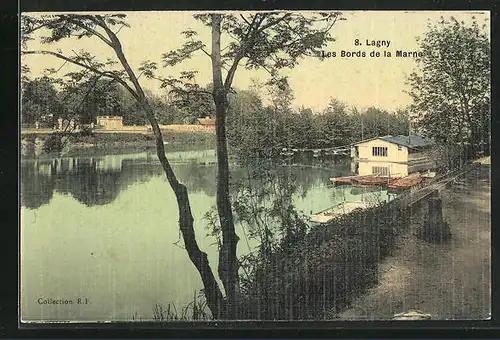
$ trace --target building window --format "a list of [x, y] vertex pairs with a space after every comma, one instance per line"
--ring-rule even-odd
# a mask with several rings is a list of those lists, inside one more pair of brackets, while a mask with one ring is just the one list
[[389, 175], [389, 171], [388, 167], [383, 167], [376, 166], [372, 167], [372, 174], [374, 175], [383, 176], [387, 176]]
[[372, 155], [375, 156], [380, 156], [387, 157], [387, 152], [388, 148], [386, 147], [373, 147], [372, 150]]
[[402, 149], [401, 145], [398, 145], [398, 150], [401, 151]]

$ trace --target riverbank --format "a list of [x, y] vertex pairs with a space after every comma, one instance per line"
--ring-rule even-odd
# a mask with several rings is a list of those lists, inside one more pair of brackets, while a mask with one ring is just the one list
[[389, 203], [339, 216], [327, 223], [315, 226], [307, 233], [281, 245], [269, 258], [257, 265], [253, 288], [242, 307], [245, 318], [265, 320], [344, 319], [348, 320], [371, 319], [391, 319], [395, 314], [415, 309], [431, 314], [433, 319], [470, 319], [486, 317], [490, 309], [489, 288], [490, 243], [489, 204], [490, 200], [489, 169], [487, 165], [476, 165], [460, 175], [449, 174], [452, 185], [442, 191], [444, 218], [452, 227], [452, 241], [440, 245], [423, 242], [414, 235], [425, 222], [428, 209], [428, 200], [419, 198], [426, 194], [425, 188], [408, 196], [403, 195]]
[[[88, 136], [80, 133], [70, 135], [64, 140], [62, 153], [67, 156], [91, 154], [92, 155], [123, 153], [124, 149], [130, 152], [138, 152], [156, 148], [155, 137], [150, 133], [93, 133]], [[213, 149], [215, 146], [215, 134], [211, 132], [197, 131], [163, 131], [163, 137], [167, 150], [183, 151], [190, 150]], [[50, 138], [49, 134], [42, 135], [34, 134], [23, 135], [21, 143], [21, 151], [24, 158], [51, 156], [51, 153], [44, 150], [43, 145]]]
[[491, 212], [490, 205], [491, 195], [490, 168], [488, 159], [479, 161], [482, 165], [457, 180], [451, 187], [444, 190], [440, 195], [443, 202], [443, 218], [449, 222], [453, 239], [446, 245], [431, 244], [420, 240], [413, 234], [422, 221], [418, 216], [422, 216], [426, 206], [421, 207], [422, 212], [415, 211], [410, 228], [398, 238], [395, 253], [381, 263], [378, 278], [378, 284], [352, 303], [350, 307], [337, 317], [346, 320], [357, 320], [361, 319], [376, 320], [391, 319], [394, 314], [416, 309], [431, 315], [432, 319], [485, 319], [491, 311], [491, 284], [490, 279], [491, 251]]

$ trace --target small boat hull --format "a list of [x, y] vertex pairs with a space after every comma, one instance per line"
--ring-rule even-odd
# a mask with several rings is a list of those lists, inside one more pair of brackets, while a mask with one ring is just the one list
[[398, 190], [407, 190], [417, 186], [421, 184], [422, 182], [422, 177], [418, 174], [414, 174], [391, 182], [388, 186], [389, 189]]
[[382, 186], [388, 183], [388, 178], [378, 177], [368, 177], [366, 178], [360, 178], [353, 181], [353, 185], [358, 186], [366, 187], [375, 186]]
[[385, 186], [390, 183], [391, 183], [395, 180], [399, 179], [401, 177], [393, 177], [371, 176], [351, 176], [347, 177], [329, 178], [334, 185], [352, 185], [356, 187], [360, 187], [364, 188], [369, 187], [374, 187]]
[[352, 185], [353, 183], [353, 178], [351, 177], [340, 177], [338, 178], [332, 178], [330, 179], [333, 184], [336, 185]]
[[330, 208], [319, 213], [311, 215], [310, 220], [312, 222], [321, 224], [326, 223], [330, 221], [336, 217], [347, 214], [357, 209], [365, 209], [369, 206], [363, 202], [346, 202]]

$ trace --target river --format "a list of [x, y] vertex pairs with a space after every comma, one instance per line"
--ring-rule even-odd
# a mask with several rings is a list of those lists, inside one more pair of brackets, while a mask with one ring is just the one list
[[[176, 199], [153, 152], [123, 154], [21, 160], [21, 316], [23, 321], [116, 321], [149, 320], [153, 318], [153, 306], [172, 304], [179, 310], [188, 304], [202, 287], [200, 276], [187, 256], [178, 227], [178, 216]], [[212, 237], [207, 237], [207, 219], [203, 217], [215, 205], [216, 179], [215, 152], [211, 150], [199, 151], [167, 152], [179, 181], [187, 184], [198, 242], [201, 249], [206, 252], [215, 274], [217, 266], [217, 248]], [[357, 200], [361, 192], [347, 188], [332, 188], [328, 179], [333, 176], [348, 175], [351, 170], [350, 159], [340, 159], [322, 166], [306, 161], [282, 166], [281, 174], [292, 178], [297, 187], [292, 199], [296, 209], [306, 215], [323, 210], [342, 200]], [[238, 255], [248, 253], [254, 244], [246, 239], [242, 224], [237, 222], [237, 232], [241, 240], [238, 245]], [[239, 181], [246, 172], [234, 165], [231, 182]]]

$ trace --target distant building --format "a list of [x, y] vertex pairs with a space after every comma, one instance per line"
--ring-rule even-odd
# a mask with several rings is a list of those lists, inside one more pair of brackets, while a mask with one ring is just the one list
[[123, 130], [123, 117], [119, 116], [97, 116], [96, 119], [96, 125], [100, 128], [104, 130]]
[[[383, 136], [361, 141], [356, 143], [351, 146], [351, 156], [358, 164], [360, 172], [370, 172], [374, 174], [384, 175], [397, 174], [405, 176], [409, 173], [431, 169], [435, 167], [429, 153], [432, 149], [434, 144], [431, 140], [415, 135], [406, 136], [400, 135], [398, 136]], [[369, 164], [370, 169], [366, 168]]]
[[206, 118], [199, 118], [198, 121], [199, 124], [206, 127], [215, 127], [215, 119], [213, 119], [209, 117], [204, 117]]

